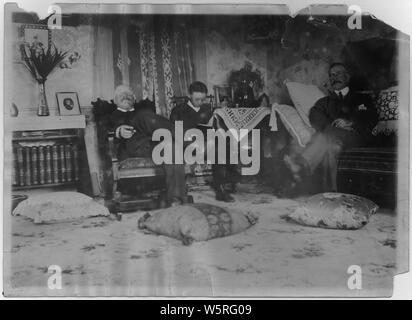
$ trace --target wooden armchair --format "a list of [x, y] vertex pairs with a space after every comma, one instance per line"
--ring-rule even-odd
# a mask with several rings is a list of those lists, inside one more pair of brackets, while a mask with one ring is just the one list
[[118, 189], [119, 181], [124, 179], [145, 178], [165, 175], [162, 166], [155, 164], [150, 157], [134, 157], [119, 161], [117, 146], [114, 140], [114, 132], [109, 130], [108, 135], [109, 154], [111, 161], [113, 179], [112, 192], [112, 197], [121, 211], [134, 210], [141, 208], [155, 208], [159, 205], [157, 199], [150, 198], [146, 199], [140, 197], [138, 198], [131, 198], [133, 197], [123, 195]]
[[122, 161], [118, 160], [118, 146], [115, 140], [113, 129], [110, 124], [110, 114], [115, 110], [115, 106], [112, 102], [104, 101], [99, 99], [96, 102], [92, 102], [98, 134], [99, 156], [104, 159], [105, 167], [104, 192], [109, 199], [107, 200], [113, 200], [117, 211], [128, 211], [140, 209], [149, 209], [156, 208], [159, 203], [158, 199], [152, 197], [147, 199], [140, 196], [123, 195], [119, 188], [119, 183], [121, 180], [145, 178], [160, 176], [164, 175], [163, 167], [154, 164], [151, 158], [129, 158]]
[[[145, 198], [139, 195], [133, 196], [123, 194], [119, 189], [121, 180], [134, 179], [141, 179], [143, 182], [145, 179], [164, 176], [164, 171], [162, 165], [157, 165], [153, 162], [151, 157], [133, 157], [120, 161], [118, 157], [118, 148], [113, 130], [110, 126], [109, 116], [115, 109], [114, 104], [110, 102], [99, 100], [92, 102], [97, 128], [98, 134], [99, 154], [105, 161], [105, 181], [104, 186], [105, 192], [115, 203], [116, 211], [130, 211], [140, 209], [152, 209], [157, 207], [162, 204], [157, 197]], [[210, 165], [186, 165], [186, 174], [198, 177], [201, 176], [210, 175]], [[174, 97], [173, 102], [175, 104], [187, 101], [188, 97]], [[139, 184], [137, 181], [136, 185], [138, 188]], [[207, 98], [212, 99], [212, 97]]]

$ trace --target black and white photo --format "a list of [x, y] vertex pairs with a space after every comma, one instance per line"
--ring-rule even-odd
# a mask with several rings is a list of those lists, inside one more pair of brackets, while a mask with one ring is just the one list
[[64, 116], [73, 115], [79, 115], [80, 113], [80, 109], [78, 97], [76, 92], [57, 92], [56, 95], [60, 115]]
[[[186, 4], [56, 3], [46, 14], [6, 3], [4, 27], [4, 139], [3, 290], [5, 297], [277, 297], [392, 297], [395, 277], [409, 270], [410, 34], [360, 6], [312, 4], [292, 13], [286, 4]], [[162, 312], [171, 314], [177, 310], [169, 304]]]

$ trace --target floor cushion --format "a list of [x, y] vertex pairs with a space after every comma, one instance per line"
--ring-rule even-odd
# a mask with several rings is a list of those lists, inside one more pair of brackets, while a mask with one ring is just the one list
[[211, 239], [231, 235], [243, 231], [256, 223], [256, 218], [250, 215], [246, 215], [240, 212], [233, 210], [227, 210], [217, 206], [203, 203], [197, 203], [188, 205], [176, 206], [147, 213], [139, 219], [138, 223], [139, 229], [145, 229], [157, 234], [166, 236], [181, 240], [183, 244], [188, 245], [195, 241], [203, 241]]
[[17, 207], [13, 211], [12, 215], [17, 215], [24, 216], [34, 221], [34, 223], [41, 223], [53, 221], [61, 221], [87, 217], [102, 216], [109, 216], [110, 213], [106, 207], [93, 200], [93, 199], [81, 193], [75, 192], [51, 192], [42, 194], [30, 196], [29, 198], [19, 203]]
[[283, 216], [287, 220], [292, 220], [300, 224], [309, 226], [333, 229], [359, 229], [368, 223], [369, 217], [377, 211], [378, 207], [374, 202], [365, 198], [355, 195], [340, 193], [322, 193], [309, 197], [306, 201], [300, 205], [292, 212]]

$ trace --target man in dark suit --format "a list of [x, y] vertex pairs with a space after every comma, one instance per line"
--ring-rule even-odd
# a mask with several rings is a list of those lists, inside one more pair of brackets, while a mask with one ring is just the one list
[[[155, 130], [160, 129], [168, 129], [174, 138], [174, 126], [168, 119], [156, 114], [152, 104], [144, 101], [136, 104], [134, 94], [128, 86], [123, 85], [116, 87], [114, 102], [117, 108], [112, 112], [110, 117], [111, 125], [115, 132], [116, 141], [119, 145], [119, 152], [118, 156], [120, 161], [130, 157], [152, 157], [152, 152], [153, 148], [158, 142], [152, 140], [152, 135]], [[182, 204], [188, 202], [185, 178], [185, 170], [183, 164], [164, 164], [166, 183], [166, 204], [171, 205]]]
[[[208, 124], [212, 117], [212, 113], [211, 106], [206, 103], [207, 89], [206, 85], [199, 81], [194, 81], [189, 87], [189, 100], [185, 103], [176, 106], [172, 111], [170, 118], [171, 122], [179, 121], [183, 121], [183, 127], [185, 132], [192, 128], [197, 128], [199, 124], [202, 125]], [[236, 169], [228, 162], [229, 158], [227, 155], [226, 160], [226, 164], [212, 164], [213, 184], [216, 194], [216, 199], [220, 201], [233, 202], [234, 199], [223, 186], [229, 181], [229, 174]], [[229, 152], [227, 145], [227, 152]]]
[[337, 157], [342, 150], [352, 147], [366, 145], [370, 139], [373, 126], [376, 124], [378, 117], [376, 110], [370, 97], [364, 94], [354, 92], [348, 88], [350, 77], [345, 66], [341, 63], [335, 63], [330, 66], [329, 73], [329, 77], [332, 90], [329, 96], [324, 97], [318, 100], [310, 111], [309, 117], [312, 127], [317, 130], [310, 142], [303, 151], [303, 152], [293, 157], [285, 156], [285, 164], [290, 170], [295, 180], [299, 183], [304, 176], [311, 174], [321, 164], [328, 168], [323, 172], [330, 177], [322, 176], [325, 191], [336, 191]]

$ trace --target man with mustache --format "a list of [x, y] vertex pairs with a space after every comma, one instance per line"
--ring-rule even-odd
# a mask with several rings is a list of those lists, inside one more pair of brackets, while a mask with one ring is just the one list
[[309, 117], [312, 127], [317, 130], [310, 142], [302, 152], [294, 156], [285, 156], [284, 160], [292, 175], [296, 182], [301, 182], [304, 177], [312, 174], [317, 167], [322, 163], [327, 169], [323, 172], [328, 173], [329, 177], [322, 176], [324, 191], [336, 191], [337, 157], [342, 150], [352, 147], [361, 146], [367, 144], [371, 137], [372, 129], [377, 122], [378, 115], [370, 97], [366, 95], [352, 91], [348, 87], [350, 76], [344, 64], [340, 63], [333, 63], [329, 69], [329, 77], [332, 90], [329, 95], [318, 100], [310, 111]]
[[[115, 90], [114, 102], [117, 108], [111, 114], [111, 122], [112, 126], [115, 130], [116, 143], [120, 144], [118, 157], [120, 161], [132, 157], [152, 157], [152, 149], [158, 142], [152, 140], [152, 135], [155, 130], [160, 129], [168, 129], [174, 137], [174, 125], [166, 118], [156, 114], [153, 103], [147, 100], [135, 104], [135, 97], [132, 91], [128, 86], [120, 85]], [[164, 164], [166, 187], [166, 204], [170, 206], [187, 203], [190, 199], [187, 195], [184, 164]]]

